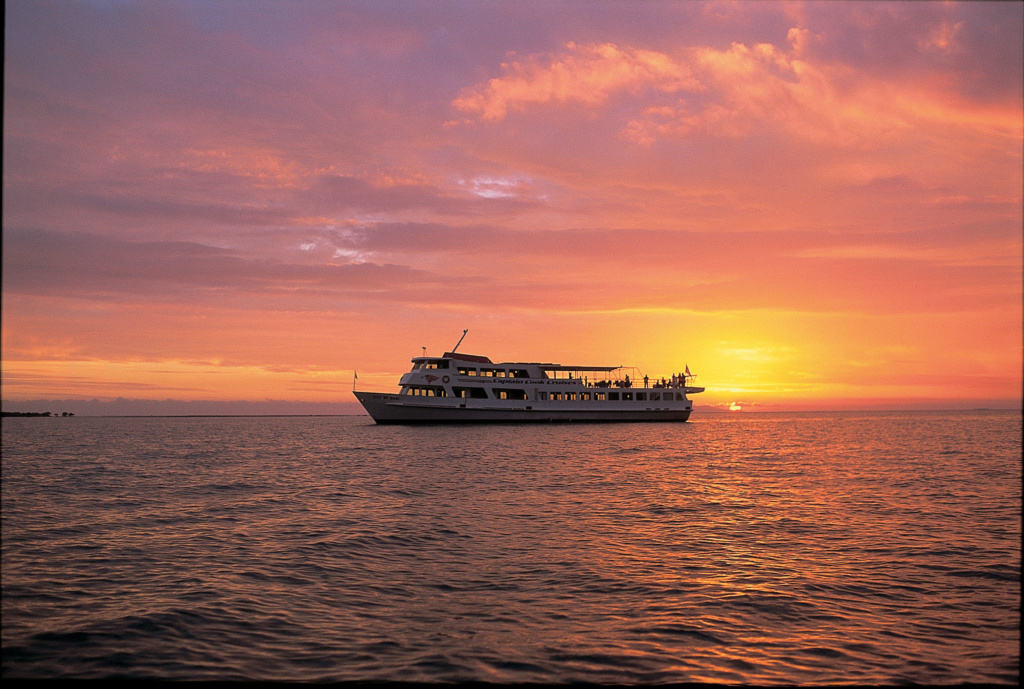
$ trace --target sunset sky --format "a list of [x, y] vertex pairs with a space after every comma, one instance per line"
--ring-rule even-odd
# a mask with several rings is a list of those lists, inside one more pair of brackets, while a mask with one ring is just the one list
[[393, 390], [413, 355], [441, 353], [470, 331], [459, 350], [495, 359], [631, 366], [656, 378], [690, 367], [707, 390], [694, 403], [744, 410], [1019, 406], [1022, 380], [1022, 3], [857, 2], [449, 2], [7, 1], [4, 70], [2, 393], [5, 410], [41, 400], [134, 400], [273, 401], [282, 412], [303, 401], [349, 411], [354, 370], [361, 390]]

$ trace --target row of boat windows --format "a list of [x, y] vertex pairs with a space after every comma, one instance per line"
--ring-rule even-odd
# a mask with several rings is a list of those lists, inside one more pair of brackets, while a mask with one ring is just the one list
[[[601, 392], [559, 392], [537, 391], [536, 400], [577, 401], [658, 401], [685, 400], [683, 394], [678, 392], [619, 392], [615, 391]], [[411, 396], [448, 397], [446, 389], [441, 386], [425, 386], [411, 385], [405, 387], [402, 394]], [[486, 388], [471, 386], [453, 386], [452, 393], [454, 397], [465, 398], [488, 399]], [[520, 389], [500, 389], [493, 391], [495, 398], [505, 400], [528, 400], [527, 391]]]
[[[438, 397], [447, 397], [448, 393], [443, 386], [406, 386], [401, 394], [413, 396]], [[452, 394], [455, 397], [463, 398], [488, 399], [487, 389], [480, 387], [452, 386]], [[500, 399], [510, 399], [527, 400], [526, 390], [516, 389], [502, 389], [495, 392], [495, 398]]]
[[414, 363], [413, 370], [426, 369], [449, 369], [449, 361], [444, 359], [436, 360], [419, 361]]
[[529, 378], [529, 372], [526, 370], [518, 369], [504, 370], [506, 369], [483, 368], [480, 369], [467, 367], [461, 367], [457, 370], [459, 375], [472, 376], [484, 376], [500, 378]]
[[[458, 375], [471, 376], [483, 376], [499, 378], [529, 378], [529, 372], [524, 369], [506, 369], [492, 368], [460, 367], [456, 370]], [[449, 369], [449, 361], [444, 359], [436, 360], [419, 361], [414, 363], [413, 370], [436, 369]]]

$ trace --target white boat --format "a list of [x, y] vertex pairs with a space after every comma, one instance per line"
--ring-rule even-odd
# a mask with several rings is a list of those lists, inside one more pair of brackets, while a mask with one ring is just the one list
[[412, 369], [401, 377], [399, 393], [353, 392], [377, 424], [504, 422], [606, 422], [687, 421], [693, 405], [686, 395], [703, 392], [705, 388], [688, 385], [692, 377], [689, 372], [655, 380], [644, 376], [641, 382], [619, 375], [626, 369], [621, 366], [587, 366], [529, 362], [493, 362], [488, 357], [456, 353], [457, 346], [440, 357], [420, 356], [412, 359]]

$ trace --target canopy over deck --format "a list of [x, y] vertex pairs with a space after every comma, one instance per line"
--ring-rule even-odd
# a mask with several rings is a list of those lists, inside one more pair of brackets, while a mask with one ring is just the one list
[[488, 364], [493, 363], [491, 359], [485, 356], [465, 354], [453, 352], [445, 352], [442, 358], [449, 359], [455, 359], [479, 363], [486, 363]]
[[550, 364], [536, 364], [542, 369], [546, 371], [596, 372], [608, 372], [623, 368], [622, 366], [588, 366], [572, 365]]
[[445, 352], [441, 357], [431, 356], [420, 356], [411, 358], [413, 362], [430, 361], [440, 359], [452, 359], [475, 363], [508, 366], [535, 366], [545, 371], [590, 372], [609, 372], [624, 368], [623, 366], [602, 366], [570, 365], [536, 362], [502, 362], [496, 363], [486, 356], [473, 355], [450, 352]]

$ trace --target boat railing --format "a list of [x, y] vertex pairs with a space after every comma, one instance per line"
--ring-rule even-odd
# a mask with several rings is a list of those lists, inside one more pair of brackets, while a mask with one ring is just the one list
[[[683, 390], [693, 385], [696, 376], [688, 373], [676, 373], [666, 377], [652, 377], [644, 375], [639, 375], [639, 371], [634, 367], [621, 367], [618, 374], [613, 374], [613, 377], [594, 380], [578, 371], [569, 371], [566, 379], [580, 382], [585, 388], [625, 388], [648, 389], [664, 389]], [[557, 380], [566, 380], [556, 372], [552, 375], [546, 376]], [[632, 372], [632, 376], [628, 373], [621, 375], [626, 371]]]
[[585, 387], [592, 388], [625, 388], [648, 389], [683, 389], [690, 386], [682, 381], [649, 381], [649, 384], [645, 385], [632, 380], [611, 380], [589, 381], [585, 379], [581, 379]]

